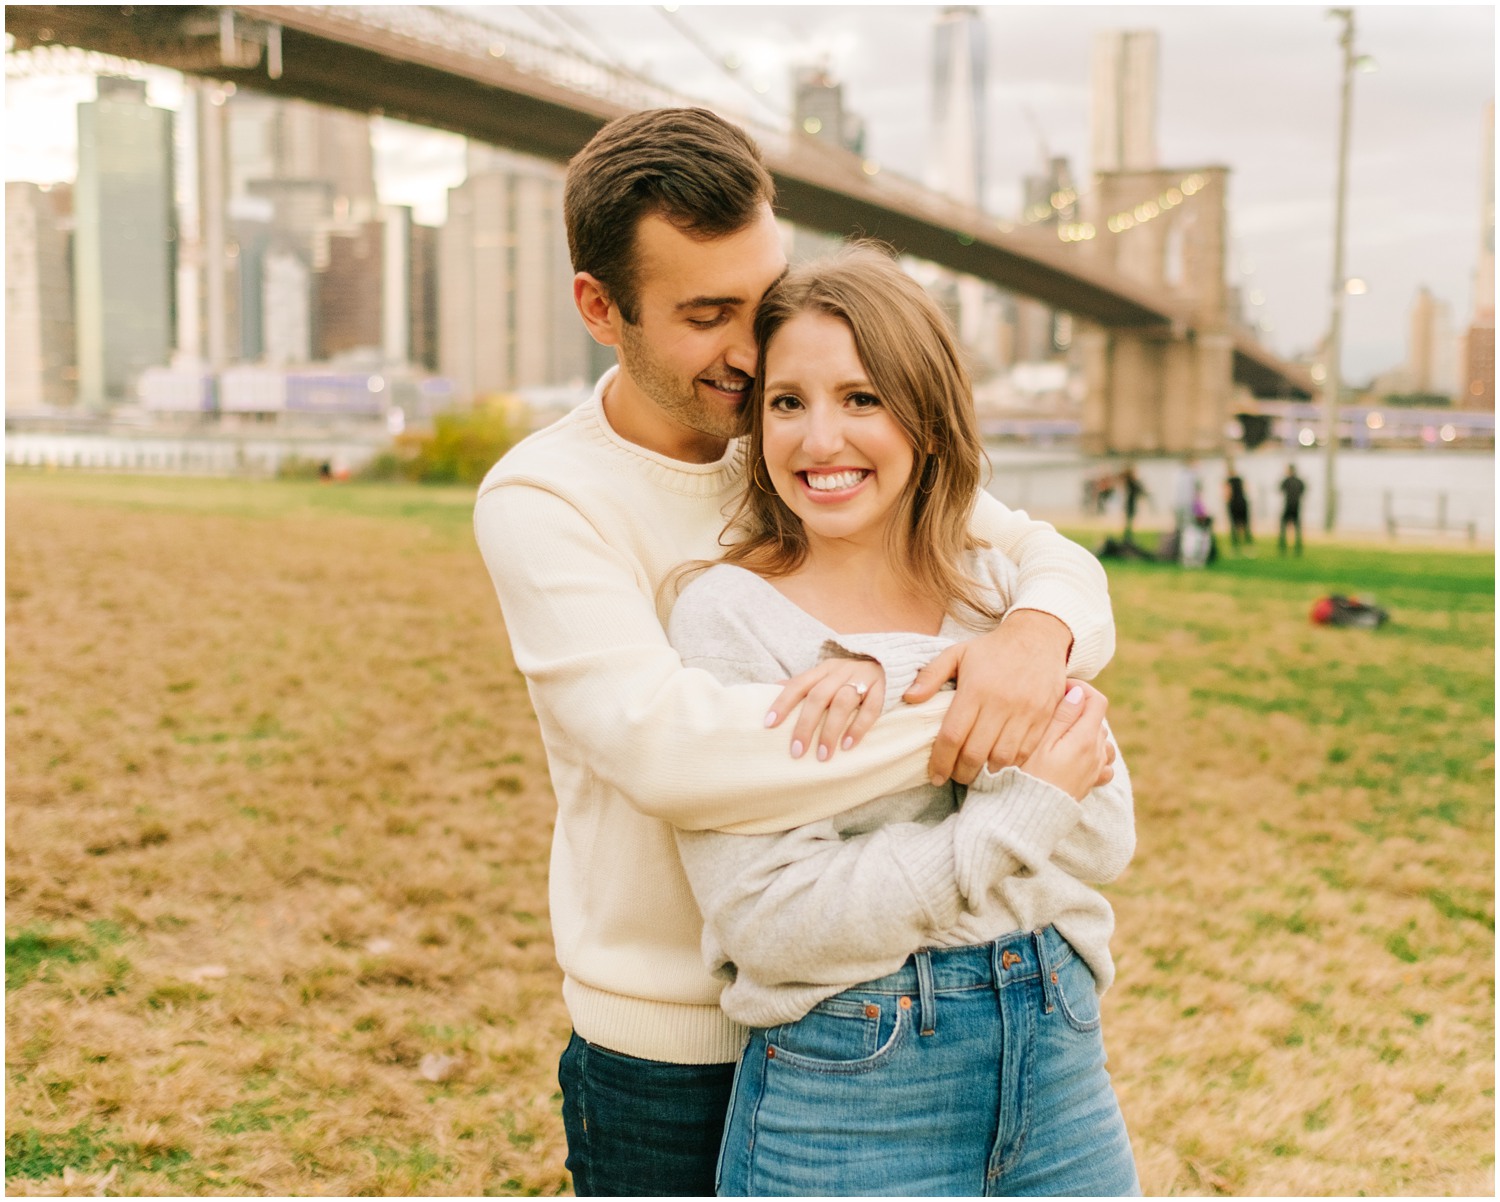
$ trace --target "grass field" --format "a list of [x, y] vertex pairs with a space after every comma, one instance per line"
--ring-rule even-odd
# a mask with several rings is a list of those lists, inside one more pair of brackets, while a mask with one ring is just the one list
[[[471, 532], [469, 491], [11, 473], [7, 479], [6, 1175], [9, 1194], [557, 1194], [568, 1190], [554, 1066], [568, 1029], [549, 941], [544, 873], [553, 807], [540, 743]], [[1121, 649], [1102, 682], [1136, 783], [1140, 849], [1116, 886], [1118, 982], [1105, 1001], [1111, 1063], [1148, 1194], [1456, 1194], [1493, 1192], [1494, 557], [1487, 553], [1311, 545], [1302, 561], [1266, 555], [1194, 573], [1144, 563], [1110, 566]], [[1329, 590], [1374, 594], [1395, 616], [1380, 632], [1312, 628], [1306, 617], [1313, 598]]]

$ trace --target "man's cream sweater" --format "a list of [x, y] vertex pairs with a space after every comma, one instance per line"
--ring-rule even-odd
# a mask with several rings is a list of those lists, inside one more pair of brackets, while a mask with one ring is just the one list
[[[481, 483], [474, 515], [477, 540], [497, 591], [516, 663], [526, 677], [546, 750], [558, 809], [550, 870], [550, 918], [570, 1016], [580, 1037], [627, 1055], [675, 1063], [717, 1063], [737, 1058], [744, 1034], [718, 1007], [721, 984], [700, 958], [701, 919], [676, 851], [673, 828], [768, 832], [803, 825], [924, 782], [929, 751], [952, 693], [884, 715], [859, 747], [822, 763], [788, 756], [786, 729], [765, 730], [762, 720], [778, 690], [774, 685], [723, 686], [703, 670], [684, 668], [664, 633], [672, 602], [662, 585], [674, 568], [688, 560], [717, 558], [721, 532], [742, 480], [741, 451], [734, 443], [718, 462], [700, 465], [673, 460], [627, 442], [610, 429], [601, 404], [611, 371], [588, 402], [513, 448]], [[1070, 675], [1093, 677], [1113, 653], [1114, 634], [1103, 570], [1087, 551], [983, 494], [973, 515], [975, 532], [1019, 565], [1016, 607], [1053, 613], [1073, 631]]]

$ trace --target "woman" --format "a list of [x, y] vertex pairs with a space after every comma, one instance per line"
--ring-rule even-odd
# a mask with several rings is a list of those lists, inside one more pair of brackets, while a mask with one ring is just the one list
[[[1092, 886], [1119, 873], [1134, 847], [1129, 783], [1103, 728], [1103, 698], [1075, 684], [1028, 766], [982, 777], [962, 805], [952, 785], [912, 787], [814, 825], [779, 834], [679, 833], [679, 848], [705, 918], [705, 955], [726, 981], [724, 1011], [753, 1029], [740, 1064], [720, 1162], [721, 1195], [924, 1194], [1137, 1194], [1128, 1138], [1104, 1066], [1097, 997], [1112, 979], [1110, 907]], [[669, 632], [686, 662], [730, 682], [798, 677], [805, 703], [827, 710], [819, 741], [824, 750], [845, 736], [853, 710], [900, 697], [919, 667], [952, 641], [985, 631], [1003, 616], [1014, 584], [1014, 567], [967, 534], [983, 461], [968, 382], [941, 311], [886, 255], [862, 248], [793, 272], [764, 300], [755, 325], [762, 356], [751, 399], [750, 479], [728, 554], [689, 582], [674, 608]]]
[[1248, 547], [1253, 541], [1250, 529], [1249, 503], [1243, 478], [1239, 475], [1232, 460], [1226, 462], [1227, 473], [1224, 485], [1225, 500], [1229, 522], [1232, 547], [1238, 549], [1242, 543]]

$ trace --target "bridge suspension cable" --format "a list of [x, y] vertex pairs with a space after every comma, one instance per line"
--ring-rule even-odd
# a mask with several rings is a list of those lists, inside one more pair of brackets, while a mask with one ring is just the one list
[[[559, 49], [570, 52], [569, 39], [575, 37], [582, 37], [599, 54], [612, 70], [634, 78], [649, 86], [655, 86], [655, 81], [649, 76], [631, 67], [622, 61], [617, 51], [605, 45], [587, 26], [580, 22], [565, 8], [540, 5], [519, 5], [519, 10], [537, 24], [547, 29], [560, 39]], [[559, 30], [559, 25], [565, 25], [567, 29]]]
[[771, 101], [764, 92], [747, 83], [739, 74], [738, 60], [720, 54], [679, 15], [676, 4], [656, 6], [657, 10], [673, 29], [696, 49], [723, 74], [730, 79], [748, 95], [774, 114], [778, 120], [790, 127], [792, 117], [785, 109]]

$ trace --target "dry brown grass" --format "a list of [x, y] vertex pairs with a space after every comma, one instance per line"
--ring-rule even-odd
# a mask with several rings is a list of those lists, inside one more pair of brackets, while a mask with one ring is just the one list
[[[545, 876], [553, 804], [534, 724], [469, 527], [467, 492], [12, 475], [7, 483], [7, 1188], [15, 1193], [228, 1194], [554, 1194], [567, 1191], [554, 1065], [568, 1028], [548, 939]], [[1148, 1193], [1491, 1193], [1493, 1165], [1492, 600], [1402, 605], [1400, 635], [1309, 630], [1299, 581], [1134, 571], [1115, 575], [1122, 650], [1105, 683], [1138, 786], [1141, 851], [1117, 888], [1119, 984], [1106, 1000], [1112, 1063]]]

